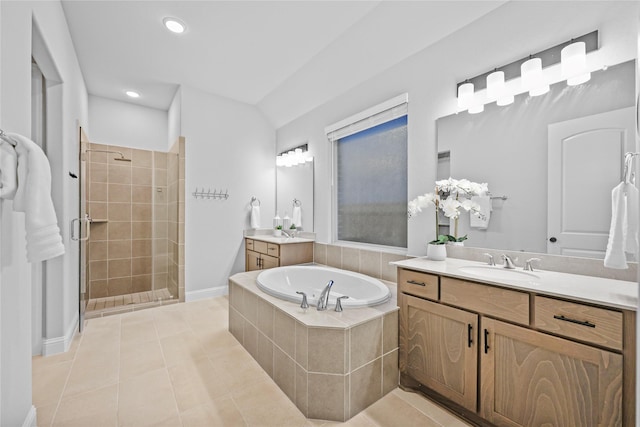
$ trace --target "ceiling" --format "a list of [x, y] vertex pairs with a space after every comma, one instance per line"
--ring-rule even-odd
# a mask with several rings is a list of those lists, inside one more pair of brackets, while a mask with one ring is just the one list
[[[276, 128], [283, 125], [443, 38], [501, 5], [506, 1], [243, 1], [123, 1], [67, 0], [62, 4], [88, 92], [93, 95], [129, 102], [167, 111], [178, 86], [183, 85], [256, 106], [267, 116]], [[188, 29], [181, 35], [171, 33], [164, 28], [161, 21], [167, 16], [180, 18]], [[125, 90], [135, 90], [142, 96], [133, 101], [124, 94]]]

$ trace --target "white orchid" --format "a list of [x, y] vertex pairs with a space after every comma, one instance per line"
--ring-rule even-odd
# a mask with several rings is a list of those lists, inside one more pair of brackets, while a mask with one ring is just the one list
[[[412, 217], [423, 211], [421, 209], [434, 205], [437, 214], [438, 209], [442, 210], [443, 214], [447, 217], [455, 221], [455, 228], [454, 237], [449, 236], [456, 241], [462, 241], [467, 237], [457, 238], [458, 220], [462, 209], [481, 218], [486, 217], [481, 211], [480, 205], [470, 200], [470, 197], [484, 195], [488, 194], [488, 183], [478, 183], [463, 179], [458, 180], [450, 177], [448, 179], [436, 181], [435, 192], [422, 195], [408, 202], [408, 216]], [[439, 227], [438, 216], [436, 213], [436, 233], [439, 233]]]

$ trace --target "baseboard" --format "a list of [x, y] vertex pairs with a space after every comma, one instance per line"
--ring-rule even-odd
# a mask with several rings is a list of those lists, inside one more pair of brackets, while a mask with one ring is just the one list
[[37, 414], [35, 406], [32, 405], [23, 423], [22, 427], [37, 427]]
[[200, 300], [201, 299], [210, 298], [214, 297], [221, 296], [228, 294], [228, 286], [222, 286], [218, 287], [214, 287], [200, 290], [192, 291], [185, 292], [185, 302]]
[[46, 339], [43, 340], [42, 349], [42, 356], [48, 356], [66, 352], [70, 347], [72, 341], [78, 329], [78, 313], [76, 312], [73, 320], [70, 324], [64, 336]]

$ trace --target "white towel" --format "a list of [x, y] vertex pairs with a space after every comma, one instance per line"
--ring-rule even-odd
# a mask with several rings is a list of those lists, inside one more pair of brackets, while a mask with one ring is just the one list
[[39, 146], [24, 136], [17, 134], [7, 134], [17, 142], [15, 149], [17, 153], [17, 181], [18, 185], [13, 204], [14, 212], [25, 212], [25, 221], [27, 248], [27, 261], [36, 262], [54, 258], [63, 254], [65, 250], [60, 233], [51, 195], [51, 175], [49, 162], [46, 156]]
[[0, 198], [9, 199], [13, 199], [17, 189], [17, 154], [13, 146], [5, 142], [4, 143], [0, 142]]
[[622, 182], [612, 190], [612, 217], [607, 247], [604, 262], [604, 266], [608, 268], [621, 269], [628, 269], [625, 252], [632, 254], [637, 260], [638, 246], [638, 190], [633, 184]]
[[250, 220], [251, 228], [257, 229], [260, 228], [260, 206], [256, 206], [252, 205], [251, 207], [251, 211]]
[[487, 229], [488, 227], [492, 209], [492, 205], [491, 198], [485, 194], [481, 196], [472, 196], [471, 201], [476, 203], [479, 205], [482, 216], [481, 218], [474, 214], [470, 214], [470, 228]]
[[298, 228], [302, 228], [302, 216], [301, 207], [299, 206], [295, 206], [293, 207], [292, 218], [292, 224], [293, 224]]

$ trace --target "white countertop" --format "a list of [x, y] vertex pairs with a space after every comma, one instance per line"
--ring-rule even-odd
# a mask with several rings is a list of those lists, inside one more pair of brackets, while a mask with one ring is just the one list
[[[423, 257], [390, 263], [397, 266], [419, 271], [490, 284], [547, 295], [554, 296], [611, 307], [636, 311], [638, 295], [638, 284], [634, 282], [540, 270], [535, 270], [532, 274], [538, 277], [525, 278], [517, 277], [505, 279], [483, 277], [460, 270], [461, 267], [472, 266], [489, 266], [485, 263], [453, 258], [448, 258], [444, 261], [434, 261]], [[495, 269], [503, 269], [498, 264]], [[522, 271], [521, 267], [516, 271]]]
[[247, 238], [281, 245], [284, 244], [305, 243], [310, 242], [314, 242], [314, 239], [295, 237], [291, 238], [286, 236], [278, 237], [266, 235], [255, 235], [251, 236], [244, 236]]

